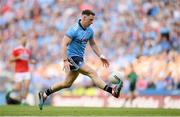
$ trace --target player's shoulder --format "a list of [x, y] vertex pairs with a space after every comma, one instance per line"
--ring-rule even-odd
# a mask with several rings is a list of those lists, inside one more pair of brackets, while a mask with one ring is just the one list
[[88, 32], [94, 33], [93, 29], [90, 27], [87, 28]]
[[70, 26], [69, 30], [76, 31], [79, 29], [79, 25], [78, 24], [74, 24]]
[[93, 29], [90, 27], [88, 27], [89, 30], [93, 32]]
[[21, 47], [23, 46], [18, 46], [14, 48], [13, 51], [17, 51], [23, 48]]
[[20, 45], [20, 46], [15, 47], [13, 50], [14, 51], [19, 51], [23, 50], [30, 51], [29, 49], [24, 47]]

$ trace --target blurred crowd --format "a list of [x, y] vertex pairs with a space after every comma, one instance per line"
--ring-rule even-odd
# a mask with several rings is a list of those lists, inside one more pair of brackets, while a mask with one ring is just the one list
[[[11, 85], [13, 78], [13, 71], [8, 62], [9, 57], [13, 48], [17, 47], [17, 41], [24, 32], [28, 41], [28, 46], [32, 51], [33, 55], [36, 59], [38, 61], [36, 65], [31, 66], [32, 76], [32, 85], [38, 88], [47, 87], [56, 82], [62, 81], [64, 78], [64, 73], [62, 69], [62, 60], [61, 41], [68, 27], [79, 20], [82, 9], [92, 9], [96, 14], [94, 23], [92, 27], [95, 33], [95, 40], [103, 52], [110, 61], [110, 69], [103, 68], [100, 62], [88, 45], [87, 50], [85, 61], [92, 66], [107, 83], [108, 81], [108, 75], [115, 70], [123, 70], [127, 76], [129, 73], [130, 66], [133, 65], [134, 71], [138, 74], [137, 87], [138, 90], [154, 89], [157, 90], [167, 90], [180, 89], [180, 6], [180, 0], [99, 0], [95, 1], [91, 0], [1, 0], [0, 19], [0, 90], [3, 91], [7, 90]], [[90, 79], [80, 75], [75, 84], [72, 88], [81, 86], [90, 87], [93, 85]]]

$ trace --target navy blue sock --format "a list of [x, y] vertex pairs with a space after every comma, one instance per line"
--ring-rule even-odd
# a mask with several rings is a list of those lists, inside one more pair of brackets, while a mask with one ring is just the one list
[[112, 94], [112, 87], [111, 87], [107, 85], [104, 87], [104, 90]]
[[45, 92], [47, 96], [51, 95], [54, 91], [50, 88], [49, 88], [45, 90]]

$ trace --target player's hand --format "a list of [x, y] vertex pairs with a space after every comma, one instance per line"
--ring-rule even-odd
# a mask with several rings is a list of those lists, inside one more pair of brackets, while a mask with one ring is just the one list
[[30, 62], [32, 64], [36, 64], [37, 61], [35, 59], [31, 59]]
[[100, 56], [100, 58], [102, 62], [104, 67], [109, 67], [109, 63], [107, 59], [103, 56]]
[[14, 61], [19, 60], [23, 60], [22, 57], [23, 56], [18, 55], [20, 56], [17, 56], [13, 57]]
[[64, 61], [64, 65], [63, 69], [65, 72], [69, 72], [70, 71], [70, 67], [72, 64], [67, 60]]
[[19, 54], [19, 59], [24, 60], [28, 60], [29, 58], [30, 57], [26, 54], [21, 54], [20, 56]]

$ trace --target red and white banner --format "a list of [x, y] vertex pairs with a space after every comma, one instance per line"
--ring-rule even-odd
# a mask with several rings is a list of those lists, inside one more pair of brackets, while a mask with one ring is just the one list
[[93, 97], [85, 96], [74, 97], [70, 96], [66, 96], [55, 95], [52, 99], [52, 104], [55, 106], [71, 106], [92, 107], [121, 107], [138, 108], [176, 108], [180, 109], [180, 96], [140, 96], [136, 97], [133, 101], [127, 100], [125, 100], [125, 97], [122, 97], [117, 99], [111, 96], [102, 96], [104, 97], [96, 96], [91, 96]]

